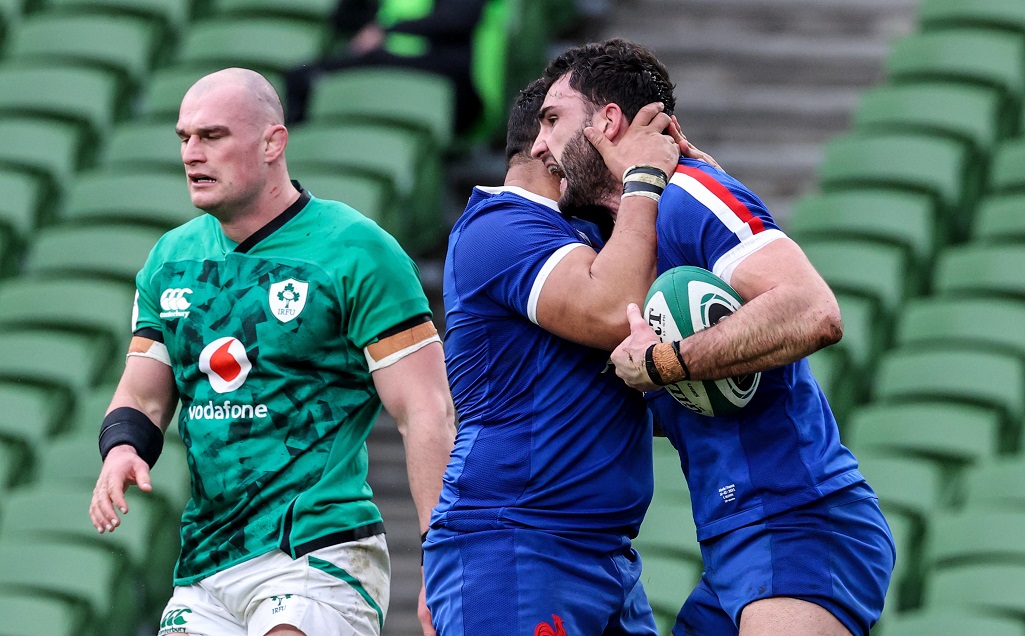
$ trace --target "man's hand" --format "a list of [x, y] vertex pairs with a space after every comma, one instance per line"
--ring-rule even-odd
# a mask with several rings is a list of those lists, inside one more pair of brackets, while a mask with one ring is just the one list
[[681, 155], [688, 158], [702, 161], [711, 165], [716, 168], [721, 170], [721, 167], [712, 156], [692, 145], [683, 133], [675, 114], [672, 118], [670, 129], [673, 136], [678, 142], [680, 146]]
[[673, 135], [662, 134], [670, 128], [671, 118], [663, 112], [664, 106], [660, 103], [653, 103], [645, 106], [637, 113], [623, 137], [614, 143], [594, 127], [586, 127], [583, 131], [585, 137], [600, 153], [610, 171], [617, 179], [621, 179], [625, 171], [631, 166], [642, 164], [658, 167], [671, 177], [675, 170], [679, 159], [681, 147], [680, 140]]
[[645, 320], [636, 304], [630, 303], [627, 307], [627, 316], [631, 331], [630, 335], [612, 352], [611, 359], [615, 366], [617, 375], [630, 387], [642, 391], [649, 391], [661, 388], [652, 382], [645, 365], [645, 353], [649, 346], [660, 341], [658, 337]]
[[124, 515], [129, 509], [124, 494], [130, 484], [137, 484], [141, 490], [149, 493], [152, 489], [149, 468], [146, 462], [139, 457], [135, 449], [128, 445], [120, 445], [111, 449], [104, 463], [94, 491], [89, 511], [93, 525], [100, 532], [113, 532], [120, 522], [115, 506]]

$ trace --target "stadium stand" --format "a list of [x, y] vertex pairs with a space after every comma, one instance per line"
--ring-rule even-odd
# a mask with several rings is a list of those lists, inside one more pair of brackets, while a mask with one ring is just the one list
[[1025, 242], [1025, 219], [1021, 213], [1025, 206], [1025, 195], [1019, 193], [1013, 194], [988, 196], [980, 201], [971, 230], [971, 239], [973, 243], [1020, 242]]

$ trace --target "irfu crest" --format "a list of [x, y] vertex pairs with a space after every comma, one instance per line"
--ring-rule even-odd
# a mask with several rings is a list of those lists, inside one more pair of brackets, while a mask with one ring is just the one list
[[308, 293], [308, 283], [297, 281], [293, 278], [270, 285], [269, 304], [271, 311], [275, 318], [284, 323], [290, 322], [300, 315], [306, 304]]

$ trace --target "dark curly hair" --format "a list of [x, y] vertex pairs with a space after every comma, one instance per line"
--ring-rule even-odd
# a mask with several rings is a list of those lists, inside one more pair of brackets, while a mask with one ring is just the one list
[[511, 165], [517, 156], [521, 156], [526, 160], [530, 159], [530, 151], [539, 132], [540, 126], [538, 114], [544, 101], [547, 90], [542, 79], [538, 78], [520, 91], [511, 109], [507, 125], [506, 148], [506, 157], [507, 165]]
[[674, 93], [675, 85], [670, 81], [667, 69], [647, 47], [618, 38], [595, 43], [588, 43], [568, 50], [551, 61], [542, 76], [545, 92], [564, 75], [570, 74], [569, 85], [587, 99], [596, 108], [612, 103], [617, 104], [631, 122], [640, 109], [647, 104], [658, 101], [663, 103], [667, 114], [673, 114], [676, 104]]

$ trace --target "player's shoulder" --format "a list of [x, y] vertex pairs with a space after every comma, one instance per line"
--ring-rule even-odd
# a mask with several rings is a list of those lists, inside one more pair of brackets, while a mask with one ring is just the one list
[[161, 257], [174, 257], [179, 258], [194, 254], [198, 254], [214, 248], [214, 244], [219, 232], [218, 220], [209, 214], [204, 213], [168, 231], [158, 240], [153, 249], [153, 255]]
[[757, 216], [771, 219], [771, 215], [765, 203], [749, 188], [726, 172], [702, 161], [690, 159], [682, 159], [672, 177], [663, 195], [659, 208], [661, 216], [664, 212], [670, 214], [695, 210], [713, 213], [720, 218], [728, 212], [743, 218]]

